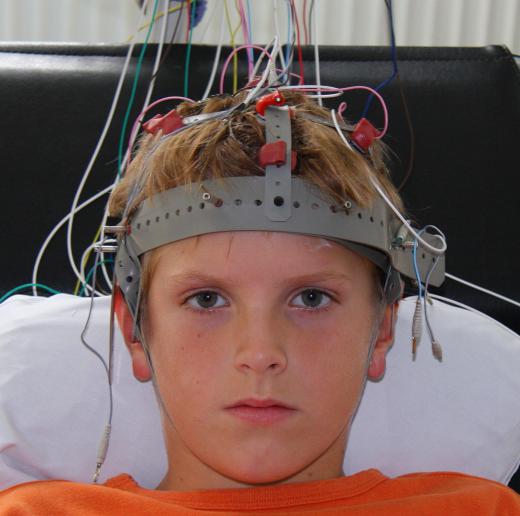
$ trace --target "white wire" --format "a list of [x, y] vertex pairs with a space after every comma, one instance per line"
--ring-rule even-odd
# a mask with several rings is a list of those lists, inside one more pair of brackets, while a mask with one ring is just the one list
[[279, 44], [277, 36], [275, 36], [273, 46], [270, 57], [263, 73], [258, 83], [249, 93], [244, 101], [246, 105], [254, 98], [258, 91], [263, 87], [266, 80], [270, 73], [272, 73], [272, 66], [276, 57], [278, 50], [278, 46]]
[[[350, 151], [354, 152], [354, 150], [351, 145], [346, 138], [342, 141], [344, 141], [344, 143]], [[331, 116], [333, 120], [336, 120], [336, 111], [333, 109], [331, 109]]]
[[392, 203], [378, 183], [371, 175], [370, 179], [373, 185], [386, 203], [392, 210], [405, 226], [412, 234], [417, 240], [417, 241], [421, 243], [422, 247], [426, 249], [437, 256], [439, 256], [445, 253], [447, 249], [447, 242], [442, 236], [438, 235], [433, 235], [440, 240], [442, 246], [438, 248], [433, 246], [420, 237], [413, 227], [409, 223]]
[[[75, 195], [69, 214], [67, 229], [67, 252], [70, 264], [77, 278], [81, 280], [80, 274], [74, 260], [72, 249], [72, 230], [74, 218], [81, 193], [94, 165], [105, 139], [114, 115], [117, 103], [119, 99], [126, 74], [132, 55], [133, 49], [135, 45], [135, 37], [129, 46], [122, 71], [121, 72], [109, 113], [100, 137], [82, 178]], [[142, 5], [138, 27], [141, 26], [145, 10], [150, 0], [145, 0]]]
[[517, 307], [520, 307], [520, 302], [514, 300], [492, 291], [474, 284], [445, 272], [446, 277], [453, 280], [470, 287], [476, 290], [480, 291], [497, 298], [509, 303]]
[[[209, 2], [207, 5], [208, 12], [207, 10], [204, 14], [204, 20], [205, 24], [203, 29], [202, 26], [202, 22], [197, 25], [197, 26], [193, 28], [194, 34], [197, 33], [199, 44], [203, 44], [205, 40], [209, 27], [212, 24], [213, 18], [218, 7], [218, 2], [213, 2], [213, 8], [210, 14], [209, 9]], [[221, 9], [223, 13], [226, 11]]]
[[270, 47], [274, 44], [275, 40], [275, 38], [273, 38], [269, 44], [264, 47], [265, 52], [261, 52], [255, 63], [251, 76], [249, 79], [250, 80], [257, 74], [258, 70], [260, 67], [263, 60], [266, 56], [266, 52], [267, 52], [269, 47]]
[[[275, 31], [275, 35], [278, 39], [278, 41], [281, 41], [280, 30], [279, 32], [278, 15], [278, 0], [273, 0], [273, 15]], [[286, 68], [285, 57], [283, 56], [283, 52], [280, 52], [280, 62], [282, 66], [282, 68]]]
[[[159, 68], [162, 51], [166, 37], [168, 22], [171, 13], [168, 12], [169, 8], [169, 0], [164, 0], [163, 9], [165, 14], [163, 18], [161, 29], [160, 38], [159, 44], [157, 48], [157, 52], [152, 73], [152, 78], [149, 85], [143, 106], [141, 112], [145, 110], [148, 105], [149, 105], [151, 96], [155, 85], [156, 79], [156, 75]], [[130, 142], [130, 148], [133, 144], [133, 141]]]
[[[80, 271], [83, 277], [86, 278], [85, 272], [86, 260], [87, 253], [91, 252], [97, 246], [101, 244], [113, 245], [117, 245], [117, 240], [113, 239], [105, 239], [103, 238], [97, 242], [95, 242], [88, 246], [84, 251], [81, 258], [81, 266]], [[83, 283], [84, 289], [90, 292], [92, 291], [92, 287], [87, 283], [85, 278], [85, 280]], [[95, 294], [99, 296], [106, 295], [99, 291], [94, 290]], [[111, 280], [108, 284], [109, 288], [111, 288]]]
[[[447, 248], [446, 240], [441, 235], [435, 235], [442, 243], [441, 247], [437, 248], [431, 245], [422, 238], [408, 222], [390, 200], [378, 183], [376, 179], [372, 177], [373, 175], [370, 170], [369, 178], [372, 184], [382, 198], [410, 232], [418, 242], [420, 242], [422, 246], [433, 254], [438, 255], [444, 254]], [[349, 147], [349, 144], [342, 132], [336, 119], [336, 117], [331, 117], [337, 132], [347, 147]]]
[[[32, 283], [36, 284], [40, 264], [47, 247], [61, 227], [70, 219], [72, 213], [69, 213], [53, 228], [42, 245], [35, 261], [32, 274]], [[88, 199], [80, 205], [75, 208], [75, 213], [77, 213], [87, 206], [112, 190], [114, 185], [113, 184]], [[33, 287], [33, 295], [37, 295], [36, 287]]]
[[[319, 86], [321, 90], [316, 94], [307, 94], [306, 96], [310, 98], [322, 98], [320, 99], [329, 98], [335, 98], [343, 95], [344, 92], [335, 88], [329, 90], [334, 92], [325, 94], [321, 93], [324, 88], [325, 87]], [[318, 85], [289, 85], [285, 86], [281, 86], [277, 88], [283, 90], [288, 90], [301, 89], [305, 90], [309, 89], [310, 90], [317, 89]]]
[[321, 81], [320, 64], [318, 42], [317, 15], [318, 11], [317, 4], [316, 6], [318, 0], [315, 0], [313, 21], [314, 37], [314, 49], [315, 65], [315, 69], [316, 81], [319, 88], [318, 97], [317, 95], [319, 105], [323, 106], [321, 91]]
[[278, 89], [293, 89], [314, 91], [319, 89], [321, 92], [326, 91], [330, 91], [331, 93], [325, 95], [321, 94], [323, 98], [327, 98], [327, 96], [332, 97], [336, 97], [340, 96], [344, 94], [343, 90], [339, 88], [331, 86], [312, 84], [300, 84], [294, 85], [283, 86]]
[[220, 29], [219, 42], [216, 49], [214, 61], [209, 80], [206, 87], [202, 100], [204, 100], [208, 97], [214, 82], [214, 81], [218, 67], [220, 56], [224, 38], [225, 18], [225, 9], [222, 9], [221, 22]]
[[[141, 112], [145, 111], [149, 104], [155, 84], [156, 78], [156, 74], [159, 68], [162, 51], [166, 37], [169, 15], [169, 0], [164, 0], [163, 9], [164, 14], [162, 18], [161, 32], [153, 69], [151, 75], [152, 78], [149, 84]], [[126, 166], [130, 153], [130, 149], [133, 147], [138, 131], [136, 131], [131, 134], [128, 148], [129, 150], [126, 154], [122, 163], [122, 170]], [[102, 252], [101, 257], [101, 267], [104, 278], [110, 288], [113, 286], [104, 261], [104, 255]], [[102, 220], [102, 227], [105, 226], [108, 215], [108, 203], [106, 204]], [[84, 251], [80, 265], [82, 268], [85, 255], [92, 246], [90, 246]], [[84, 271], [81, 271], [81, 272], [84, 279]], [[88, 284], [86, 288], [90, 288]], [[118, 178], [116, 182], [120, 179]]]
[[468, 310], [485, 318], [494, 323], [514, 336], [520, 338], [518, 334], [506, 326], [495, 319], [480, 311], [470, 306], [455, 300], [441, 296], [436, 294], [428, 293], [428, 296], [435, 299], [464, 308]]

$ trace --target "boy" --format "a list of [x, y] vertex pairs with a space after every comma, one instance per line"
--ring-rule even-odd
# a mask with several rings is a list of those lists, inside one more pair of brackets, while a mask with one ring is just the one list
[[[367, 378], [376, 380], [384, 375], [386, 354], [391, 345], [400, 289], [396, 264], [377, 243], [390, 223], [375, 207], [382, 205], [373, 183], [379, 184], [396, 207], [401, 208], [400, 198], [389, 180], [377, 141], [369, 146], [367, 156], [345, 145], [331, 123], [330, 113], [300, 93], [286, 93], [283, 106], [262, 113], [264, 96], [247, 104], [247, 90], [234, 97], [212, 98], [203, 103], [182, 103], [175, 112], [177, 127], [167, 130], [164, 122], [151, 127], [128, 171], [111, 196], [111, 213], [121, 217], [125, 235], [120, 238], [116, 266], [118, 285], [114, 292], [115, 311], [139, 381], [153, 381], [161, 408], [169, 469], [156, 490], [145, 490], [124, 474], [98, 486], [59, 481], [33, 483], [8, 489], [0, 498], [1, 514], [289, 514], [520, 514], [520, 501], [516, 494], [498, 483], [454, 473], [413, 474], [390, 480], [374, 469], [345, 478], [342, 467], [349, 429]], [[341, 238], [321, 220], [348, 226], [357, 237]]]

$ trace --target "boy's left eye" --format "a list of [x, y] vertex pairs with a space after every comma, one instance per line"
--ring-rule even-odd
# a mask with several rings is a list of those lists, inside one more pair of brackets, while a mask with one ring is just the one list
[[329, 305], [332, 299], [330, 295], [320, 290], [316, 289], [306, 289], [299, 294], [293, 299], [292, 304], [295, 306], [304, 308], [309, 309], [315, 309], [324, 308]]

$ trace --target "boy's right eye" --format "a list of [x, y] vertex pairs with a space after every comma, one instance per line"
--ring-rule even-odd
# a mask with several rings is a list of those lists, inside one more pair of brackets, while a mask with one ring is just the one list
[[222, 296], [215, 292], [211, 291], [203, 291], [189, 297], [186, 302], [190, 307], [196, 310], [206, 310], [220, 307], [227, 305], [226, 300]]

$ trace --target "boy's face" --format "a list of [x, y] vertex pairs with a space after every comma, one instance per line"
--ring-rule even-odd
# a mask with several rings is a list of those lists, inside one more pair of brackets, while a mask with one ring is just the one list
[[[374, 300], [373, 274], [367, 261], [338, 244], [314, 237], [281, 233], [237, 232], [211, 234], [176, 242], [161, 249], [149, 288], [144, 329], [156, 374], [156, 382], [169, 417], [162, 415], [170, 470], [159, 488], [175, 490], [222, 488], [284, 482], [309, 481], [340, 476], [348, 428], [362, 391], [366, 375], [378, 377], [384, 370], [384, 356], [392, 338], [389, 308], [385, 310], [382, 324], [375, 327], [376, 347], [369, 366], [369, 344], [378, 312]], [[136, 375], [145, 380], [150, 374], [141, 346], [130, 345]], [[243, 406], [248, 400], [273, 400], [291, 408]]]

